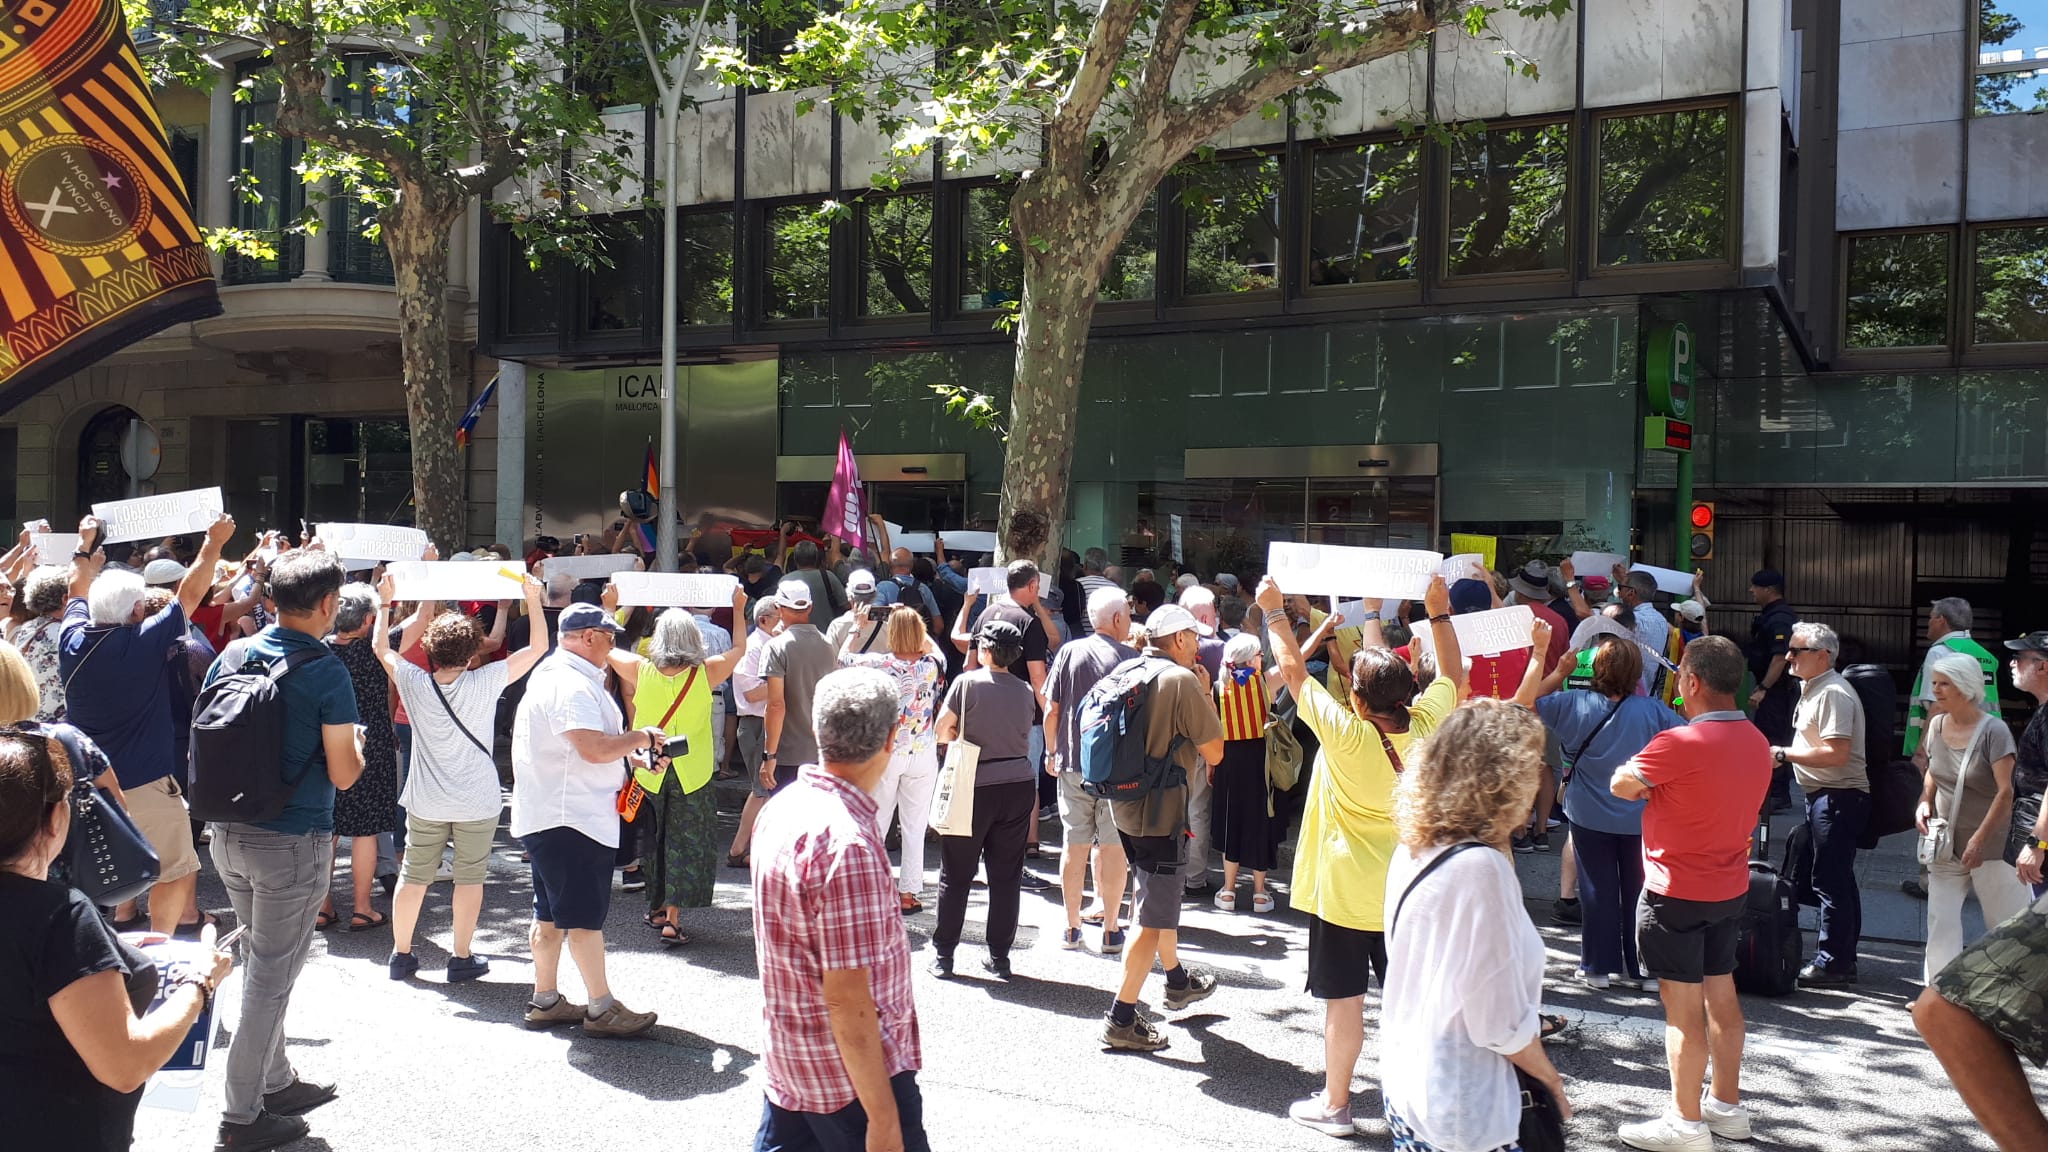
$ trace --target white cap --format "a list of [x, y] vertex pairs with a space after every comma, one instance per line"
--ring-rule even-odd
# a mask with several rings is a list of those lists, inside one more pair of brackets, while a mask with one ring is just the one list
[[856, 569], [849, 574], [846, 581], [846, 588], [849, 593], [856, 594], [864, 594], [876, 591], [877, 586], [875, 577], [871, 571], [864, 569]]
[[159, 558], [148, 563], [142, 570], [142, 577], [145, 584], [152, 587], [174, 585], [180, 582], [187, 573], [187, 568], [170, 558]]
[[812, 604], [812, 594], [808, 583], [801, 579], [789, 579], [781, 582], [776, 589], [775, 598], [780, 605], [796, 610], [808, 610]]
[[1200, 624], [1189, 611], [1175, 604], [1167, 604], [1153, 610], [1146, 619], [1143, 626], [1148, 636], [1156, 641], [1182, 631], [1200, 631]]

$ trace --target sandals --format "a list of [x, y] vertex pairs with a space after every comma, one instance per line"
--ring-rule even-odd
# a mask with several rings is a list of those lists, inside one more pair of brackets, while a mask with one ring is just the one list
[[1104, 922], [1105, 914], [1104, 910], [1084, 911], [1080, 917], [1083, 923], [1093, 926], [1099, 926]]
[[1225, 890], [1217, 892], [1213, 898], [1213, 903], [1217, 909], [1227, 912], [1236, 912], [1236, 895], [1234, 891]]
[[333, 928], [339, 919], [336, 913], [323, 910], [317, 914], [315, 925], [316, 930], [325, 931]]
[[686, 945], [690, 942], [688, 937], [679, 931], [673, 923], [665, 923], [661, 926], [659, 939], [664, 946], [671, 947]]
[[1275, 907], [1275, 902], [1270, 893], [1261, 892], [1253, 894], [1252, 909], [1254, 913], [1265, 914], [1273, 912]]
[[210, 925], [218, 928], [219, 920], [214, 914], [202, 912], [200, 920], [187, 924], [181, 924], [176, 927], [173, 934], [175, 939], [184, 940], [198, 940], [205, 927]]
[[915, 915], [924, 911], [924, 906], [915, 894], [903, 893], [900, 896], [900, 912], [906, 916]]
[[1561, 1015], [1540, 1015], [1539, 1040], [1549, 1040], [1570, 1029], [1571, 1023], [1567, 1018]]
[[750, 852], [741, 852], [739, 853], [728, 853], [725, 859], [725, 866], [729, 868], [745, 869], [750, 867]]
[[644, 915], [643, 919], [647, 926], [658, 931], [668, 924], [665, 912], [661, 911], [652, 911]]
[[348, 931], [353, 932], [369, 931], [384, 927], [389, 923], [389, 917], [372, 912], [356, 912], [351, 914]]

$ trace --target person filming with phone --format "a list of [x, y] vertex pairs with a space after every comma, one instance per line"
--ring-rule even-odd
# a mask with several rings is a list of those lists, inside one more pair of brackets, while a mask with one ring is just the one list
[[179, 1048], [233, 965], [226, 950], [214, 950], [203, 967], [174, 975], [160, 1006], [149, 1009], [163, 982], [151, 958], [117, 937], [83, 893], [49, 877], [50, 866], [64, 849], [70, 828], [73, 767], [61, 741], [30, 732], [0, 732], [0, 919], [9, 925], [10, 946], [0, 950], [0, 1122], [10, 1146], [47, 1152], [128, 1149], [143, 1085]]

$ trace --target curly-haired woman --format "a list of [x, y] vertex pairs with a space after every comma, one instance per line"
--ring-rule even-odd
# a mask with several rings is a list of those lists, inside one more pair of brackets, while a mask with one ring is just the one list
[[1382, 1060], [1382, 1097], [1395, 1152], [1486, 1152], [1516, 1148], [1523, 1108], [1516, 1067], [1543, 1083], [1564, 1116], [1570, 1114], [1560, 1077], [1544, 1052], [1539, 1034], [1544, 945], [1525, 910], [1509, 847], [1511, 835], [1530, 810], [1543, 768], [1544, 726], [1528, 708], [1492, 699], [1477, 699], [1449, 714], [1410, 758], [1396, 788], [1394, 816], [1400, 839], [1386, 879], [1388, 976], [1382, 1000], [1381, 1051], [1400, 1057]]

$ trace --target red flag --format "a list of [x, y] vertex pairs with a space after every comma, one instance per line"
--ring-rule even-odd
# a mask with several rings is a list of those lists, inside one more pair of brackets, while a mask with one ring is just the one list
[[848, 438], [842, 428], [834, 477], [820, 525], [825, 534], [838, 537], [849, 544], [855, 544], [862, 540], [865, 522], [864, 490], [859, 476], [857, 462]]

